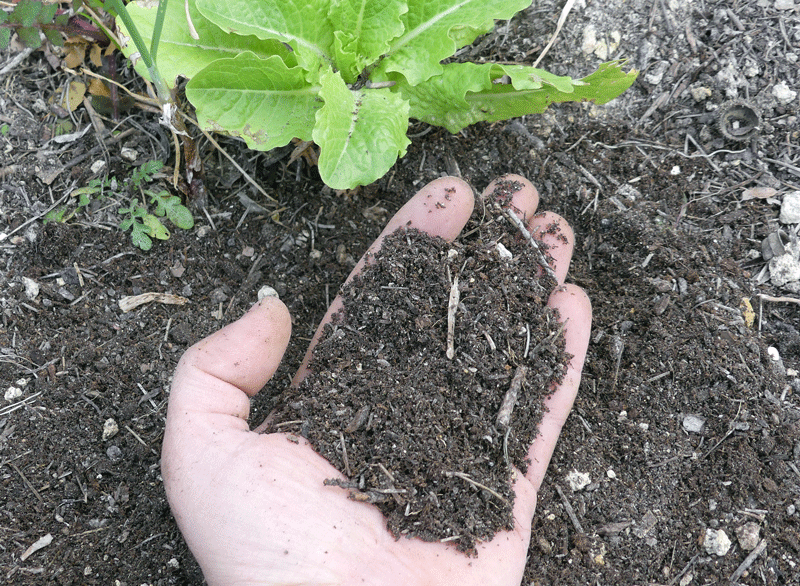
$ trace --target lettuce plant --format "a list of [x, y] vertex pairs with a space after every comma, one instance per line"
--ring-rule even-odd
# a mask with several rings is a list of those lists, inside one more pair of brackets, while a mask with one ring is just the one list
[[[410, 142], [406, 135], [411, 117], [455, 132], [478, 121], [496, 121], [543, 111], [552, 102], [593, 100], [600, 105], [618, 96], [634, 82], [637, 72], [623, 73], [620, 62], [607, 62], [586, 78], [575, 80], [521, 64], [443, 62], [493, 27], [496, 19], [508, 19], [530, 4], [530, 0], [225, 0], [188, 0], [168, 4], [161, 36], [158, 69], [168, 84], [174, 85], [178, 77], [187, 77], [186, 96], [196, 109], [198, 121], [205, 128], [243, 138], [250, 148], [266, 150], [287, 144], [294, 138], [314, 142], [320, 147], [319, 172], [326, 184], [340, 190], [374, 182], [388, 171]], [[133, 21], [144, 37], [152, 36], [156, 11], [152, 1], [127, 5]], [[147, 71], [137, 63], [138, 70], [145, 76]]]

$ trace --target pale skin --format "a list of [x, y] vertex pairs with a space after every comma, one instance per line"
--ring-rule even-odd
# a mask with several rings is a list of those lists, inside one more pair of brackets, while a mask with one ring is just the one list
[[[558, 309], [565, 323], [566, 351], [573, 355], [565, 379], [547, 400], [548, 409], [529, 454], [531, 464], [525, 475], [519, 474], [515, 483], [514, 530], [499, 533], [489, 542], [477, 544], [477, 557], [466, 557], [451, 545], [404, 538], [397, 540], [386, 530], [385, 519], [374, 506], [349, 499], [347, 491], [323, 484], [323, 480], [342, 476], [302, 439], [291, 441], [283, 434], [260, 434], [250, 430], [248, 423], [250, 399], [273, 377], [289, 341], [291, 324], [287, 307], [276, 298], [265, 298], [238, 320], [196, 344], [184, 354], [175, 373], [169, 402], [162, 457], [162, 474], [172, 512], [209, 585], [298, 585], [453, 586], [519, 585], [523, 575], [537, 495], [559, 435], [577, 393], [590, 332], [592, 305], [579, 287], [563, 284], [573, 252], [574, 235], [564, 220], [551, 213], [535, 215], [539, 201], [536, 189], [524, 177], [506, 176], [522, 184], [512, 203], [533, 232], [557, 221], [567, 242], [546, 235], [559, 285], [547, 303]], [[474, 197], [469, 186], [457, 178], [442, 178], [427, 185], [395, 214], [370, 250], [377, 250], [384, 235], [407, 225], [452, 240], [458, 235], [472, 212]], [[322, 322], [341, 304], [337, 297]], [[305, 361], [295, 380], [306, 374]], [[447, 207], [437, 208], [431, 201], [445, 202]], [[352, 274], [363, 267], [363, 258]]]

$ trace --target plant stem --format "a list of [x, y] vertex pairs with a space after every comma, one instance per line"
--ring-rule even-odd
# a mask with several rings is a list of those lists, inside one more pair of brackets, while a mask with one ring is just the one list
[[151, 80], [156, 89], [159, 100], [164, 104], [172, 102], [171, 94], [167, 86], [161, 77], [155, 62], [155, 54], [158, 44], [158, 39], [162, 29], [166, 5], [166, 0], [160, 0], [159, 7], [153, 33], [153, 53], [149, 50], [131, 17], [121, 0], [107, 0], [121, 19], [134, 43], [146, 67]]

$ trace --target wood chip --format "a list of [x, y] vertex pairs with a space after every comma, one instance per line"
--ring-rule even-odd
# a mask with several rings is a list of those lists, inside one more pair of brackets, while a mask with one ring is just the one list
[[20, 557], [20, 561], [25, 561], [29, 557], [38, 551], [50, 545], [53, 540], [53, 536], [49, 533], [44, 536], [40, 538], [29, 547]]
[[125, 313], [129, 312], [143, 305], [153, 302], [183, 306], [189, 301], [187, 298], [170, 294], [153, 292], [149, 292], [134, 296], [126, 296], [119, 300], [118, 304], [121, 310]]

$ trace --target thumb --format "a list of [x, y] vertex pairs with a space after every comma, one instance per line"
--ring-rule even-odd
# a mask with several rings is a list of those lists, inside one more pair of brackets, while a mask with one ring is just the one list
[[[277, 298], [267, 297], [252, 307], [243, 317], [192, 346], [182, 357], [174, 374], [167, 415], [167, 431], [196, 417], [211, 416], [220, 427], [246, 429], [249, 412], [249, 398], [257, 393], [273, 375], [279, 365], [289, 341], [291, 330], [291, 320], [286, 306]], [[216, 416], [222, 416], [222, 420], [217, 420]]]

